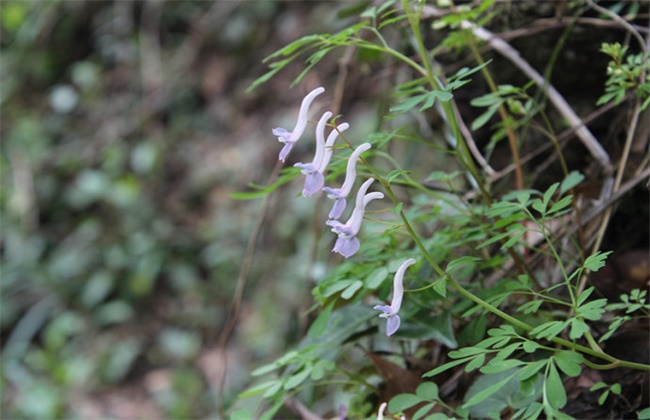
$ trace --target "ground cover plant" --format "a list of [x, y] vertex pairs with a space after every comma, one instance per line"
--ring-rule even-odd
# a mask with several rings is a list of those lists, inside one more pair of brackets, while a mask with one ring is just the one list
[[[649, 20], [647, 7], [635, 2], [604, 5], [589, 1], [545, 5], [562, 15], [562, 32], [540, 71], [533, 68], [506, 39], [511, 33], [496, 35], [489, 29], [508, 26], [504, 15], [514, 4], [489, 0], [468, 2], [404, 0], [356, 4], [342, 12], [354, 17], [352, 24], [335, 33], [304, 35], [266, 58], [270, 70], [250, 86], [258, 90], [296, 61], [304, 65], [292, 84], [305, 92], [303, 101], [295, 104], [295, 128], [269, 127], [269, 138], [278, 137], [278, 163], [267, 184], [233, 195], [239, 199], [268, 199], [278, 189], [292, 189], [315, 210], [312, 232], [296, 229], [295, 235], [313, 234], [316, 259], [327, 261], [326, 270], [314, 278], [311, 324], [300, 342], [279, 358], [254, 370], [257, 382], [241, 394], [231, 418], [299, 416], [303, 418], [527, 418], [648, 417], [648, 301], [647, 218], [639, 242], [623, 246], [611, 232], [617, 204], [638, 185], [647, 201], [648, 155], [647, 123], [650, 100], [648, 30], [635, 22]], [[592, 28], [588, 33], [603, 36], [584, 45], [604, 58], [601, 90], [591, 102], [601, 112], [622, 106], [628, 109], [621, 132], [606, 142], [586, 120], [579, 113], [553, 84], [567, 57], [563, 53], [580, 25], [619, 26], [625, 41]], [[382, 117], [374, 131], [359, 134], [352, 119], [329, 109], [341, 109], [333, 98], [346, 83], [345, 76], [309, 87], [309, 75], [327, 60], [341, 60], [341, 66], [364, 66], [388, 79], [378, 108]], [[614, 249], [645, 249], [634, 264], [638, 276], [600, 271], [617, 256]], [[299, 146], [315, 152], [311, 163], [293, 161], [292, 155]], [[630, 339], [641, 351], [622, 350], [620, 344]], [[503, 81], [506, 65], [521, 73]], [[627, 208], [639, 217], [644, 211], [640, 205]]]

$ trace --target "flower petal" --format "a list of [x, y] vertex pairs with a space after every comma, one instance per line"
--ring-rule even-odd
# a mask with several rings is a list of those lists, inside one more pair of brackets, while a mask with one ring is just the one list
[[286, 142], [279, 154], [279, 160], [283, 162], [284, 162], [286, 158], [290, 152], [294, 144], [293, 142]]
[[360, 243], [356, 236], [350, 237], [339, 237], [337, 240], [333, 249], [333, 252], [337, 252], [346, 258], [348, 258], [356, 253], [360, 247]]
[[387, 318], [386, 331], [386, 335], [389, 336], [393, 335], [398, 329], [400, 325], [400, 317], [396, 314]]
[[302, 193], [302, 195], [306, 197], [310, 197], [321, 189], [324, 183], [324, 179], [323, 175], [319, 172], [313, 172], [306, 175], [304, 187]]
[[344, 198], [336, 198], [333, 205], [331, 210], [328, 216], [331, 219], [336, 219], [340, 218], [344, 211], [346, 207], [346, 199]]

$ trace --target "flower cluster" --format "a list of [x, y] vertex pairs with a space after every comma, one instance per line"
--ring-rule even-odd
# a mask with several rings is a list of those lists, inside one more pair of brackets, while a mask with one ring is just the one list
[[[346, 223], [339, 221], [347, 206], [347, 199], [351, 192], [357, 177], [356, 165], [362, 154], [371, 148], [370, 143], [364, 143], [355, 148], [348, 160], [344, 183], [338, 188], [325, 187], [325, 172], [333, 155], [333, 147], [339, 135], [349, 128], [349, 124], [343, 123], [335, 127], [325, 139], [325, 131], [329, 121], [332, 117], [332, 112], [325, 112], [318, 121], [315, 134], [316, 146], [314, 157], [310, 163], [295, 163], [305, 177], [302, 195], [309, 198], [321, 190], [334, 202], [326, 223], [338, 237], [332, 250], [347, 258], [352, 256], [360, 249], [360, 242], [357, 237], [364, 217], [366, 207], [371, 201], [384, 198], [384, 193], [367, 191], [376, 179], [370, 177], [357, 189], [355, 205]], [[312, 91], [303, 99], [295, 127], [292, 132], [280, 127], [273, 129], [273, 133], [284, 146], [279, 155], [279, 160], [284, 162], [293, 147], [303, 134], [307, 125], [309, 109], [315, 98], [326, 90], [321, 86]], [[386, 332], [387, 336], [394, 334], [400, 326], [400, 318], [398, 314], [403, 298], [403, 279], [406, 269], [416, 263], [415, 259], [411, 258], [403, 262], [395, 274], [393, 289], [393, 298], [390, 305], [377, 305], [373, 308], [382, 312], [379, 317], [387, 319]]]
[[[377, 192], [367, 193], [369, 187], [374, 181], [373, 177], [369, 179], [358, 189], [354, 210], [346, 223], [342, 223], [338, 220], [342, 215], [346, 207], [346, 200], [352, 189], [356, 179], [356, 164], [362, 153], [372, 147], [368, 142], [357, 147], [348, 160], [346, 176], [343, 185], [339, 188], [324, 187], [325, 172], [333, 154], [333, 147], [339, 135], [349, 128], [349, 124], [343, 123], [335, 127], [325, 140], [325, 130], [328, 122], [332, 117], [332, 112], [325, 112], [318, 121], [315, 134], [316, 142], [316, 148], [313, 160], [308, 163], [297, 163], [293, 166], [300, 168], [305, 178], [302, 196], [309, 197], [322, 190], [327, 193], [329, 198], [335, 200], [327, 223], [338, 236], [337, 240], [332, 251], [340, 254], [346, 258], [350, 257], [358, 251], [360, 243], [357, 237], [364, 217], [366, 207], [370, 201], [384, 198], [383, 193]], [[302, 101], [296, 125], [293, 132], [281, 127], [273, 129], [273, 134], [277, 136], [279, 141], [285, 144], [279, 156], [280, 160], [284, 162], [293, 146], [300, 138], [304, 132], [307, 124], [309, 108], [313, 102], [316, 96], [324, 92], [325, 88], [319, 87], [310, 92]]]

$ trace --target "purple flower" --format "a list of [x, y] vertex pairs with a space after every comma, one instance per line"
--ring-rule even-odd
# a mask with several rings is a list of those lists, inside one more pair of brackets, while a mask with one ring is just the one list
[[279, 141], [285, 144], [279, 155], [279, 160], [284, 161], [294, 145], [299, 139], [305, 130], [308, 118], [307, 114], [310, 106], [316, 97], [317, 96], [326, 90], [322, 87], [318, 87], [310, 92], [302, 101], [297, 122], [294, 130], [290, 132], [287, 129], [279, 127], [272, 129], [273, 135], [277, 136]]
[[325, 142], [324, 133], [325, 127], [332, 114], [331, 112], [325, 112], [318, 122], [316, 129], [316, 149], [313, 161], [306, 164], [302, 163], [296, 163], [294, 166], [301, 168], [301, 172], [306, 176], [304, 187], [302, 192], [302, 196], [309, 197], [322, 188], [324, 183], [324, 175], [320, 170], [323, 159], [325, 155]]
[[356, 176], [356, 163], [362, 153], [371, 148], [370, 143], [363, 143], [354, 150], [348, 161], [345, 179], [343, 185], [339, 188], [331, 188], [327, 187], [322, 189], [328, 194], [328, 198], [333, 199], [334, 203], [328, 217], [331, 219], [339, 219], [346, 207], [346, 199], [350, 192], [354, 183]]
[[344, 224], [336, 220], [329, 220], [325, 223], [332, 227], [331, 231], [339, 235], [332, 251], [340, 254], [347, 258], [355, 254], [358, 250], [360, 246], [360, 242], [356, 236], [359, 232], [365, 211], [365, 208], [370, 201], [383, 198], [384, 194], [379, 192], [365, 193], [374, 181], [374, 178], [370, 178], [358, 189], [355, 207], [349, 220]]
[[410, 258], [402, 263], [395, 274], [393, 288], [393, 299], [390, 306], [388, 305], [377, 305], [373, 308], [382, 312], [379, 316], [387, 319], [386, 330], [386, 335], [390, 336], [396, 332], [400, 325], [400, 318], [398, 314], [399, 310], [400, 310], [404, 292], [403, 285], [403, 279], [406, 269], [410, 266], [416, 263], [416, 259]]

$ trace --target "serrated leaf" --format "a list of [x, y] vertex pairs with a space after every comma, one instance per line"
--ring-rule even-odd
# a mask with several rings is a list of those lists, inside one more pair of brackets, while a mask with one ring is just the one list
[[597, 299], [578, 307], [577, 311], [577, 315], [592, 321], [596, 321], [600, 319], [605, 311], [605, 307], [607, 304], [607, 299]]
[[605, 265], [605, 261], [608, 255], [612, 253], [612, 251], [602, 252], [598, 252], [589, 256], [585, 261], [583, 266], [593, 272], [597, 271]]

